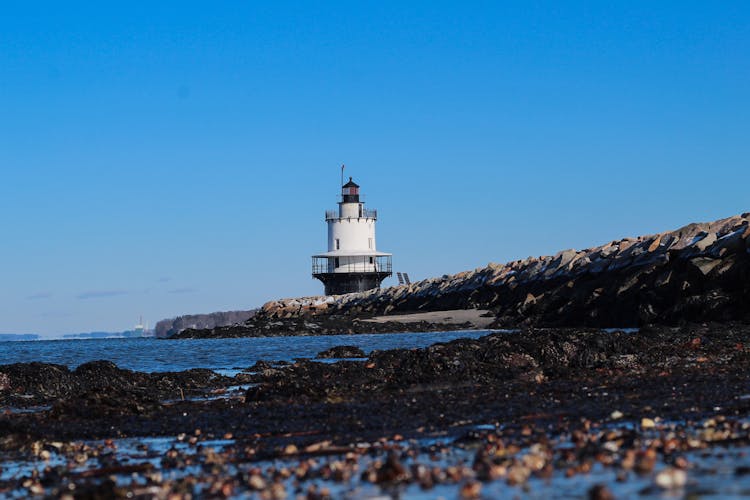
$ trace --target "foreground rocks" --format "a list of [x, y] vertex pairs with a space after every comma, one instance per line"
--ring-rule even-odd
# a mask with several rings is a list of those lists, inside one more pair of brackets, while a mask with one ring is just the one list
[[562, 380], [573, 381], [594, 376], [610, 379], [629, 376], [633, 381], [642, 376], [695, 373], [704, 376], [717, 371], [730, 372], [750, 366], [750, 327], [740, 324], [716, 324], [712, 325], [690, 325], [679, 328], [655, 327], [644, 328], [637, 332], [621, 331], [605, 332], [594, 329], [529, 329], [514, 333], [494, 333], [476, 340], [462, 339], [447, 343], [439, 343], [424, 349], [377, 351], [371, 353], [366, 362], [319, 363], [314, 360], [302, 360], [282, 370], [260, 372], [251, 381], [258, 383], [248, 391], [248, 401], [282, 400], [291, 401], [317, 401], [357, 399], [368, 400], [380, 394], [401, 394], [424, 391], [474, 387], [497, 388], [506, 383], [528, 383], [535, 387]]
[[[0, 481], [0, 492], [59, 495], [73, 489], [83, 496], [157, 496], [172, 493], [221, 496], [255, 493], [273, 499], [305, 494], [310, 499], [334, 496], [330, 488], [363, 488], [352, 495], [395, 494], [403, 488], [435, 489], [435, 496], [463, 497], [519, 495], [537, 479], [556, 484], [605, 468], [607, 484], [590, 490], [600, 495], [635, 481], [638, 492], [657, 494], [685, 487], [698, 494], [721, 494], [705, 481], [711, 467], [695, 465], [718, 445], [735, 482], [745, 477], [742, 447], [736, 455], [731, 448], [749, 446], [750, 327], [742, 324], [700, 324], [609, 332], [587, 329], [530, 329], [515, 333], [495, 333], [476, 340], [459, 340], [424, 348], [372, 352], [366, 360], [331, 363], [302, 360], [292, 364], [259, 363], [246, 375], [253, 384], [241, 398], [166, 401], [129, 380], [147, 380], [154, 375], [122, 372], [101, 362], [81, 371], [100, 374], [107, 384], [64, 395], [50, 409], [28, 414], [0, 415], [0, 454], [51, 463], [37, 472]], [[162, 449], [143, 441], [134, 450], [112, 438], [172, 435], [172, 444]], [[46, 376], [59, 395], [71, 384], [51, 366]], [[13, 387], [27, 370], [17, 364], [14, 371], [1, 367]]]
[[[626, 416], [637, 417], [658, 408], [659, 416], [681, 418], [691, 413], [699, 415], [716, 405], [748, 410], [750, 398], [737, 399], [746, 392], [750, 378], [750, 326], [739, 324], [705, 324], [679, 327], [654, 327], [635, 332], [576, 329], [535, 329], [512, 333], [494, 333], [476, 340], [464, 339], [420, 349], [402, 349], [372, 352], [365, 360], [330, 363], [302, 359], [292, 364], [259, 362], [240, 378], [251, 385], [241, 405], [237, 400], [183, 401], [182, 395], [214, 393], [238, 383], [238, 378], [221, 377], [207, 370], [192, 370], [175, 374], [146, 374], [120, 369], [107, 362], [88, 363], [71, 372], [55, 365], [25, 364], [0, 367], [10, 381], [10, 388], [0, 392], [5, 405], [31, 397], [53, 405], [51, 409], [27, 416], [15, 416], [17, 422], [31, 422], [47, 412], [64, 420], [64, 426], [49, 428], [47, 418], [27, 428], [28, 433], [55, 433], [106, 436], [116, 430], [117, 435], [160, 434], [165, 428], [187, 432], [192, 425], [217, 434], [228, 428], [254, 433], [308, 429], [312, 427], [344, 439], [355, 433], [370, 433], [386, 426], [407, 433], [421, 426], [441, 427], [452, 419], [477, 421], [512, 420], [541, 410], [550, 420], [583, 413], [592, 418], [604, 418], [616, 408]], [[59, 411], [77, 404], [88, 408], [88, 412]], [[118, 417], [109, 409], [122, 402]]]

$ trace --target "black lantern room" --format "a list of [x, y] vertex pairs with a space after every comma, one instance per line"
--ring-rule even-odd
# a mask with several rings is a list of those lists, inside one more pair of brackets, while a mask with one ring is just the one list
[[360, 186], [353, 182], [352, 177], [349, 177], [349, 181], [342, 186], [342, 203], [359, 203], [359, 188]]

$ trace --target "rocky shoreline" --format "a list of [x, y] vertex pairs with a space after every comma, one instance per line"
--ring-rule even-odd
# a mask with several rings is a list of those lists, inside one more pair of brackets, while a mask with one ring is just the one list
[[[518, 495], [536, 479], [551, 478], [562, 482], [590, 474], [592, 466], [603, 468], [627, 486], [630, 482], [659, 491], [665, 481], [704, 477], [692, 453], [716, 446], [750, 446], [750, 325], [725, 323], [643, 328], [638, 331], [604, 331], [593, 329], [525, 329], [515, 333], [497, 332], [475, 340], [459, 340], [426, 348], [375, 351], [362, 360], [331, 363], [304, 359], [291, 364], [260, 362], [233, 378], [193, 370], [176, 374], [140, 374], [97, 361], [67, 372], [49, 364], [0, 365], [1, 395], [5, 403], [29, 400], [50, 406], [28, 414], [7, 412], [0, 417], [0, 454], [38, 463], [38, 472], [0, 480], [0, 492], [14, 492], [106, 496], [153, 492], [148, 498], [175, 493], [200, 495], [217, 488], [215, 496], [255, 492], [271, 499], [298, 494], [308, 498], [326, 498], [324, 488], [346, 487], [361, 492], [369, 486], [386, 493], [408, 487], [423, 491], [450, 486], [453, 496], [477, 497], [483, 488]], [[126, 446], [124, 439], [139, 439], [149, 460], [137, 461], [138, 452], [121, 455], [114, 448]], [[172, 436], [173, 444], [163, 449], [142, 443], [147, 437]], [[245, 391], [225, 397], [230, 386], [249, 385]], [[607, 494], [607, 486], [586, 487], [591, 494]], [[178, 472], [191, 463], [198, 469], [187, 476]], [[191, 388], [186, 397], [175, 397], [182, 387]], [[282, 460], [286, 473], [268, 462]]]
[[[488, 328], [515, 328], [525, 326], [558, 327], [635, 327], [652, 324], [677, 324], [693, 321], [750, 321], [750, 216], [750, 212], [713, 222], [691, 224], [677, 230], [635, 238], [627, 238], [585, 250], [564, 250], [553, 256], [529, 258], [504, 264], [495, 264], [454, 275], [424, 280], [407, 285], [338, 296], [293, 298], [268, 302], [247, 322], [224, 327], [184, 330], [173, 338], [197, 338], [253, 336], [358, 333], [375, 333], [381, 331], [435, 331], [478, 326], [449, 324], [440, 321], [419, 325], [399, 322], [397, 316], [417, 312], [484, 309], [494, 318]], [[383, 329], [362, 321], [381, 314], [394, 319]]]

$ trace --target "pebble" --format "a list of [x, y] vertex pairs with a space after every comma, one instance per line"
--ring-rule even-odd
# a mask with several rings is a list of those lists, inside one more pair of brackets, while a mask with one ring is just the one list
[[651, 429], [655, 428], [656, 424], [654, 420], [650, 418], [645, 417], [641, 419], [641, 428], [646, 429]]
[[471, 481], [466, 483], [461, 487], [460, 492], [460, 499], [477, 499], [481, 497], [482, 484], [476, 481]]
[[616, 498], [613, 494], [606, 486], [601, 484], [597, 484], [590, 488], [588, 492], [588, 500], [613, 500]]
[[667, 490], [679, 489], [685, 486], [687, 482], [687, 474], [684, 470], [673, 467], [669, 467], [656, 474], [654, 478], [654, 484], [660, 488]]

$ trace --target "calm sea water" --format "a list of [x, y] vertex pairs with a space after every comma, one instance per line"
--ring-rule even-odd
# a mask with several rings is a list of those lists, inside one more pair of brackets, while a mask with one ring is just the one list
[[345, 345], [358, 346], [366, 352], [385, 349], [425, 347], [438, 342], [445, 342], [460, 338], [476, 338], [486, 335], [489, 331], [451, 331], [449, 332], [347, 335], [261, 338], [159, 340], [153, 338], [0, 342], [0, 365], [14, 363], [35, 361], [65, 365], [72, 369], [85, 362], [96, 360], [110, 360], [120, 367], [147, 372], [178, 371], [193, 368], [207, 368], [229, 373], [251, 366], [258, 360], [277, 361], [291, 361], [295, 358], [313, 357], [319, 352], [334, 346]]

